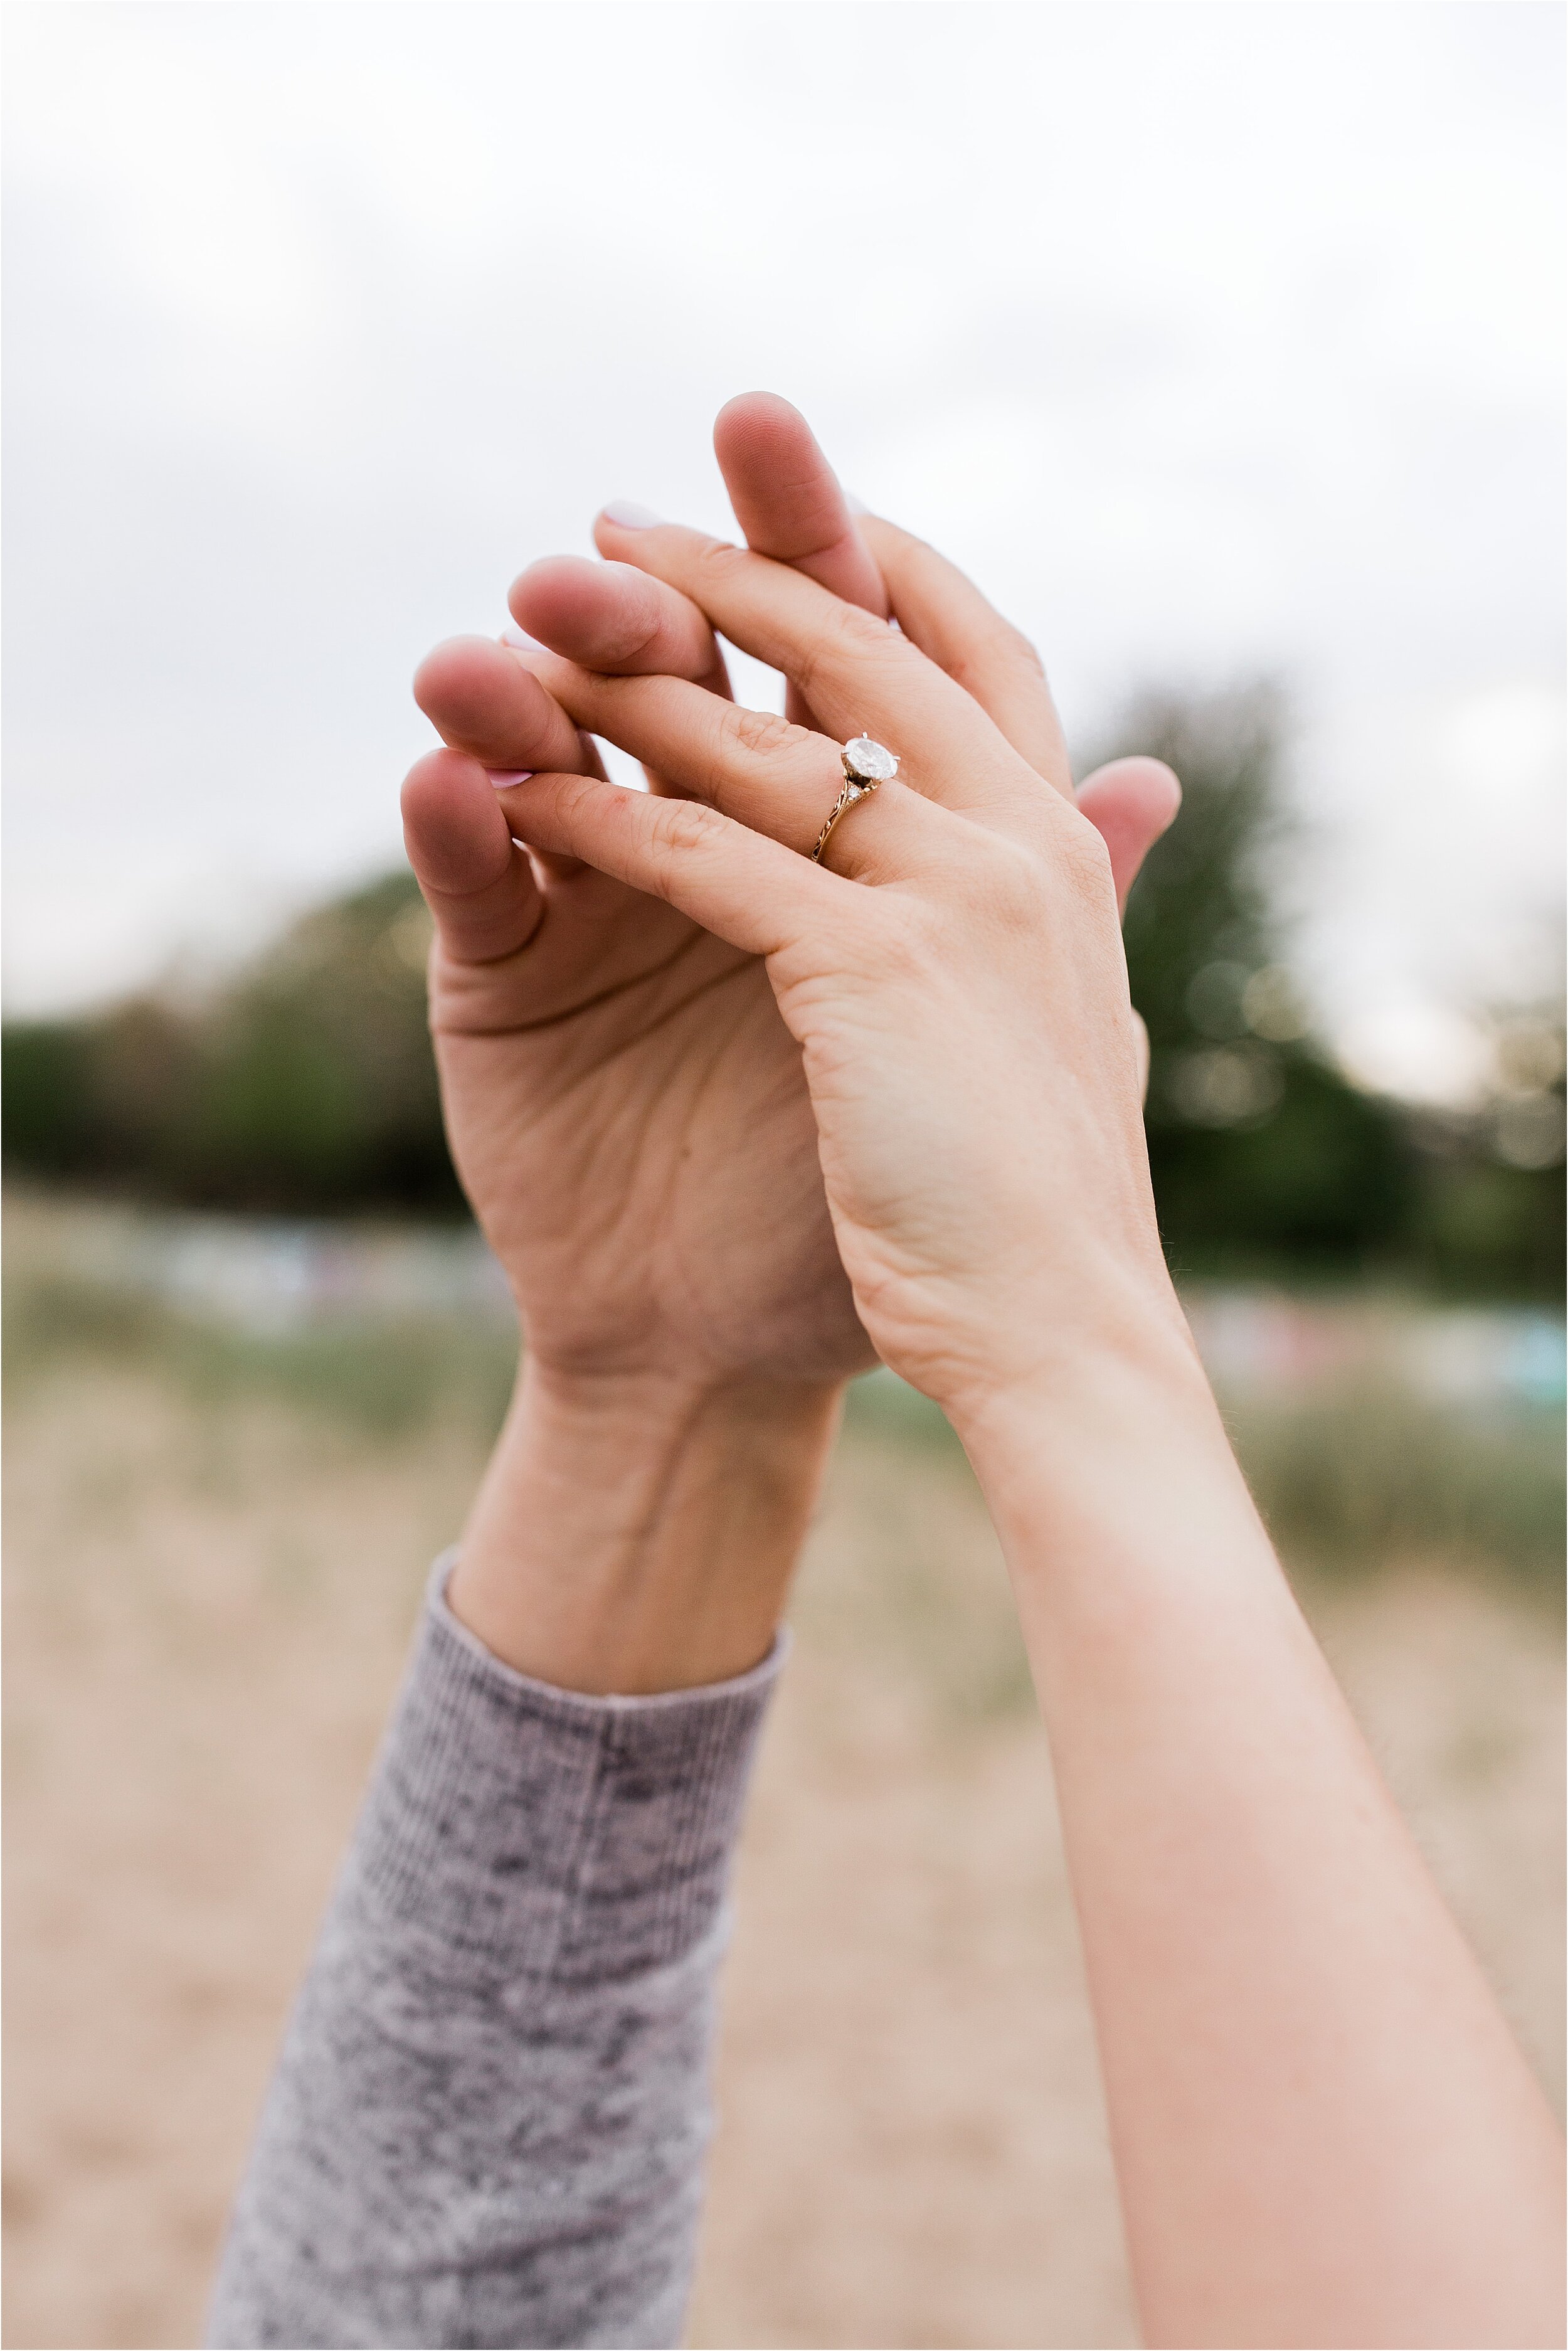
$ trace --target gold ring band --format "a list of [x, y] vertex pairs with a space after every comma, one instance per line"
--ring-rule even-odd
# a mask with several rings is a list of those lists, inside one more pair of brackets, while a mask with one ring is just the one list
[[880, 783], [894, 775], [900, 763], [896, 756], [864, 734], [847, 742], [841, 754], [845, 780], [841, 794], [823, 825], [811, 853], [811, 862], [821, 862], [826, 844], [841, 817], [852, 805], [875, 792]]
[[862, 785], [853, 780], [846, 780], [843, 789], [821, 829], [811, 854], [812, 862], [820, 862], [828, 841], [841, 816], [855, 801], [867, 796], [877, 788], [874, 783]]

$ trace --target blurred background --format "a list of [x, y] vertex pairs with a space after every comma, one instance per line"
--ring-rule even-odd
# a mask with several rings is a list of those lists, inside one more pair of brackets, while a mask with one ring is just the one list
[[[716, 408], [758, 384], [808, 414], [862, 498], [940, 542], [1041, 645], [1082, 766], [1123, 749], [1169, 758], [1186, 789], [1129, 911], [1130, 969], [1154, 1044], [1148, 1130], [1166, 1245], [1260, 1503], [1396, 1790], [1553, 2097], [1562, 2105], [1563, 15], [1555, 5], [14, 5], [6, 12], [7, 2340], [30, 2346], [196, 2341], [225, 2212], [287, 2002], [351, 1817], [431, 1558], [458, 1527], [513, 1362], [501, 1284], [457, 1193], [442, 1139], [423, 1008], [425, 918], [400, 857], [396, 786], [428, 738], [407, 680], [423, 650], [460, 629], [495, 630], [510, 577], [536, 554], [587, 550], [592, 512], [615, 494], [723, 529]], [[1134, 2338], [1048, 1767], [997, 1550], [961, 1455], [939, 1417], [884, 1373], [860, 1384], [796, 1610], [800, 1648], [765, 1750], [727, 1997], [720, 2129], [691, 2338], [701, 2345], [1120, 2345]], [[743, 696], [777, 705], [776, 679], [737, 664]]]

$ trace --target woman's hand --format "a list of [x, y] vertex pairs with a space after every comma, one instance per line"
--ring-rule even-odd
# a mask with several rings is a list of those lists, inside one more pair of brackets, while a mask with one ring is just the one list
[[[1155, 1228], [1142, 1131], [1137, 1060], [1107, 843], [1073, 805], [1055, 716], [1033, 651], [933, 551], [882, 522], [863, 525], [901, 628], [896, 632], [782, 565], [672, 526], [628, 528], [609, 513], [599, 523], [600, 548], [694, 601], [726, 636], [791, 677], [831, 736], [736, 707], [698, 684], [668, 676], [612, 677], [562, 659], [535, 659], [537, 676], [573, 721], [640, 757], [688, 799], [643, 798], [580, 775], [538, 776], [499, 795], [513, 831], [542, 853], [573, 856], [683, 914], [738, 955], [763, 957], [783, 1021], [801, 1050], [834, 1234], [859, 1316], [881, 1357], [964, 1421], [998, 1384], [1082, 1375], [1095, 1349], [1137, 1318], [1178, 1326]], [[864, 729], [900, 755], [900, 776], [841, 820], [821, 866], [808, 854], [841, 787], [840, 741]], [[1150, 761], [1136, 780], [1168, 810], [1172, 779]], [[528, 610], [528, 575], [513, 601]]]

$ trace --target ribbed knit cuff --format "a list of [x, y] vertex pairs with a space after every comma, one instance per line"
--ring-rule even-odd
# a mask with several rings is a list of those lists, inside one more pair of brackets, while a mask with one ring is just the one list
[[351, 1873], [367, 1894], [422, 1926], [447, 1951], [562, 1982], [612, 1981], [677, 1960], [712, 1928], [722, 1903], [758, 1734], [788, 1646], [784, 1634], [751, 1672], [724, 1683], [650, 1696], [598, 1697], [558, 1689], [507, 1668], [452, 1615], [444, 1593], [455, 1554], [437, 1560], [408, 1673], [386, 1736], [355, 1842]]

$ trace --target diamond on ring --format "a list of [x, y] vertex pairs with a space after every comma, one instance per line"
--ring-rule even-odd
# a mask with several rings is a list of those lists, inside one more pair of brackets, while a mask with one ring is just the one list
[[891, 779], [896, 774], [900, 762], [896, 756], [869, 736], [862, 734], [844, 743], [841, 761], [851, 784], [862, 788]]

